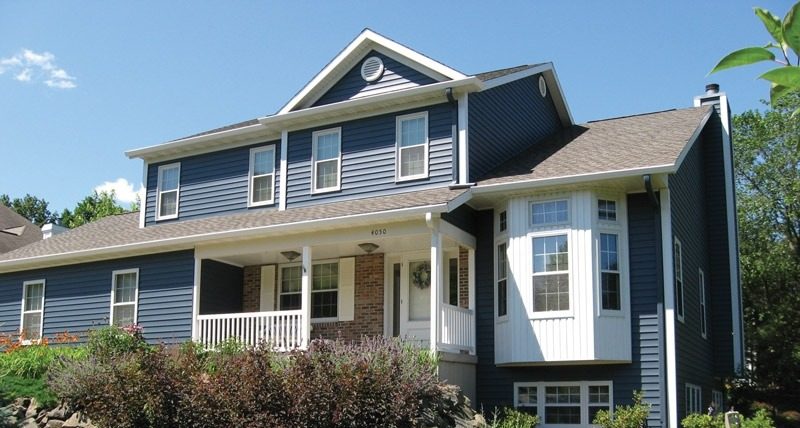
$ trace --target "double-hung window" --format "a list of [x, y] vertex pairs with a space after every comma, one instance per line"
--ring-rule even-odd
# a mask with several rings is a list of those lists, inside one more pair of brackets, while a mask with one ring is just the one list
[[340, 190], [341, 164], [341, 127], [329, 130], [317, 131], [312, 134], [313, 143], [312, 156], [313, 171], [312, 174], [312, 193]]
[[545, 386], [545, 405], [544, 424], [581, 424], [581, 389], [580, 385], [571, 385], [567, 386]]
[[136, 324], [137, 320], [138, 290], [138, 269], [116, 270], [112, 274], [111, 310], [111, 324], [117, 326], [124, 326]]
[[532, 238], [533, 250], [533, 288], [534, 312], [566, 311], [570, 309], [568, 234]]
[[685, 409], [687, 415], [692, 414], [698, 413], [702, 413], [702, 390], [700, 386], [686, 382], [685, 387]]
[[180, 180], [180, 163], [158, 166], [157, 197], [157, 205], [156, 220], [170, 219], [178, 217], [179, 194]]
[[397, 117], [397, 122], [396, 126], [397, 130], [397, 181], [424, 178], [428, 176], [428, 137], [427, 112], [406, 115]]
[[674, 270], [675, 292], [675, 301], [677, 317], [679, 321], [683, 322], [684, 318], [684, 290], [683, 277], [682, 254], [682, 246], [680, 241], [675, 237], [674, 246]]
[[250, 150], [249, 182], [249, 206], [257, 206], [270, 204], [274, 202], [274, 181], [275, 159], [275, 146], [271, 145], [264, 147], [254, 148]]
[[508, 305], [508, 286], [507, 281], [508, 271], [507, 248], [507, 243], [501, 243], [497, 245], [497, 270], [496, 274], [497, 280], [497, 316], [502, 317], [507, 315]]
[[[311, 319], [336, 318], [338, 313], [339, 266], [338, 262], [313, 263], [311, 278]], [[302, 295], [302, 267], [298, 265], [281, 266], [280, 273], [279, 302], [281, 310], [292, 310], [301, 309]]]
[[601, 292], [602, 309], [607, 310], [621, 310], [620, 270], [619, 269], [619, 258], [618, 235], [609, 233], [600, 233], [600, 258]]
[[45, 283], [44, 278], [41, 280], [27, 281], [23, 283], [22, 315], [21, 322], [21, 336], [27, 340], [39, 340], [42, 336]]
[[331, 262], [329, 263], [321, 263], [313, 265], [312, 274], [311, 307], [311, 318], [337, 318], [337, 311], [339, 274], [339, 266], [337, 262]]

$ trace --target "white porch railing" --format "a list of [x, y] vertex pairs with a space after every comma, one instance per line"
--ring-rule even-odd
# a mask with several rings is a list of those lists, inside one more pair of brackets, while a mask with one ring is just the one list
[[466, 351], [472, 354], [475, 350], [474, 318], [474, 311], [443, 303], [441, 307], [441, 331], [440, 348], [449, 350]]
[[207, 348], [212, 349], [227, 339], [234, 338], [247, 346], [253, 347], [263, 343], [273, 346], [275, 350], [284, 351], [304, 347], [302, 335], [302, 310], [259, 312], [205, 315], [198, 315], [198, 341]]

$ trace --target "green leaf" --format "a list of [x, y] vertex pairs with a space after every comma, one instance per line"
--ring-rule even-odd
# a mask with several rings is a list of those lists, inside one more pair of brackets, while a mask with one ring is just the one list
[[782, 30], [784, 41], [796, 54], [800, 54], [800, 2], [797, 2], [789, 11], [786, 15], [783, 22]]
[[770, 51], [762, 47], [750, 47], [735, 51], [727, 55], [715, 66], [709, 74], [725, 69], [754, 63], [762, 61], [771, 61], [775, 60], [775, 55]]
[[783, 45], [784, 40], [783, 39], [782, 24], [780, 19], [769, 11], [765, 9], [756, 7], [754, 10], [756, 15], [760, 18], [767, 30], [772, 36], [775, 41], [780, 45]]
[[800, 89], [800, 67], [794, 66], [787, 66], [774, 69], [762, 74], [759, 78], [770, 81], [777, 85], [789, 87], [787, 89]]
[[787, 94], [792, 92], [792, 89], [786, 86], [780, 85], [773, 83], [770, 90], [770, 99], [771, 105], [774, 109], [778, 100], [783, 96]]

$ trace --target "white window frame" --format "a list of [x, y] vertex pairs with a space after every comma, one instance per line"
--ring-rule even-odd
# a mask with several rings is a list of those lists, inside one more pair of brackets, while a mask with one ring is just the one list
[[134, 298], [133, 304], [134, 308], [133, 313], [133, 323], [135, 326], [138, 322], [138, 311], [139, 289], [139, 268], [116, 270], [112, 271], [112, 283], [111, 292], [109, 325], [114, 325], [114, 312], [116, 307], [121, 306], [126, 306], [131, 304], [131, 302], [119, 303], [115, 303], [115, 299], [117, 276], [125, 274], [135, 273], [136, 275]]
[[[537, 398], [536, 413], [540, 419], [540, 427], [545, 428], [574, 428], [590, 426], [595, 426], [588, 420], [590, 403], [589, 402], [589, 386], [604, 386], [608, 387], [609, 395], [609, 401], [608, 406], [609, 410], [613, 415], [614, 408], [613, 381], [582, 381], [578, 382], [514, 382], [513, 386], [514, 400], [513, 404], [515, 408], [528, 407], [529, 406], [519, 406], [519, 387], [537, 387]], [[546, 410], [547, 404], [545, 401], [547, 387], [568, 387], [577, 385], [580, 389], [580, 408], [581, 424], [546, 424]]]
[[[596, 215], [599, 222], [616, 223], [619, 221], [620, 208], [620, 203], [615, 198], [603, 197], [602, 195], [596, 198]], [[600, 218], [600, 201], [610, 202], [614, 202], [614, 210], [613, 210], [615, 217], [613, 220]]]
[[[275, 194], [275, 168], [276, 148], [275, 144], [270, 144], [272, 145], [263, 146], [250, 149], [249, 156], [248, 191], [248, 207], [256, 207], [274, 204]], [[270, 177], [272, 178], [272, 191], [268, 200], [260, 201], [253, 201], [255, 178]], [[257, 153], [272, 151], [272, 172], [267, 174], [255, 175], [255, 158]]]
[[[313, 290], [313, 272], [314, 266], [325, 264], [336, 263], [341, 270], [340, 259], [328, 259], [326, 260], [321, 260], [313, 261], [312, 266], [312, 271], [309, 276], [310, 285], [309, 283], [311, 297], [309, 300], [309, 305], [313, 305], [313, 293], [336, 291], [339, 294], [341, 287], [337, 281], [337, 289]], [[287, 293], [282, 291], [283, 268], [302, 266], [300, 262], [294, 262], [292, 263], [278, 264], [278, 282], [277, 284], [278, 298], [277, 302], [279, 310], [289, 310], [282, 307], [281, 296], [289, 294], [298, 294], [298, 292]], [[311, 318], [311, 321], [316, 323], [331, 322], [338, 321], [339, 309], [340, 311], [338, 300], [337, 298], [337, 317]], [[341, 272], [339, 272], [339, 281], [341, 278]], [[299, 294], [302, 294], [302, 286]]]
[[698, 272], [698, 281], [700, 313], [701, 318], [700, 321], [700, 330], [701, 336], [705, 339], [707, 339], [707, 317], [706, 298], [706, 294], [705, 277], [703, 269], [699, 267]]
[[[156, 220], [165, 220], [178, 218], [180, 198], [180, 192], [181, 182], [180, 178], [181, 172], [181, 166], [180, 162], [164, 165], [160, 165], [157, 170], [157, 199], [155, 217]], [[176, 197], [175, 214], [161, 215], [162, 194], [169, 192], [176, 192]], [[163, 171], [167, 170], [177, 168], [178, 182], [176, 189], [170, 190], [162, 191]]]
[[[46, 281], [45, 279], [38, 279], [36, 280], [23, 281], [23, 285], [21, 306], [20, 327], [19, 331], [21, 335], [25, 329], [24, 320], [26, 314], [36, 313], [40, 313], [40, 323], [39, 327], [40, 337], [35, 339], [28, 338], [24, 340], [25, 344], [39, 342], [44, 335], [43, 327], [45, 303]], [[42, 284], [41, 310], [25, 311], [25, 305], [28, 287], [36, 284]]]
[[[284, 292], [282, 288], [283, 278], [283, 272], [284, 268], [298, 267], [302, 266], [300, 262], [294, 262], [292, 263], [278, 264], [278, 276], [277, 289], [278, 295], [277, 304], [278, 310], [282, 311], [287, 310], [296, 310], [294, 309], [284, 309], [282, 303], [281, 297], [284, 295], [299, 294], [301, 295], [301, 305], [299, 309], [302, 309], [302, 284], [299, 292]], [[301, 282], [302, 280], [302, 268], [301, 270]]]
[[[531, 305], [531, 317], [535, 319], [558, 318], [573, 316], [576, 295], [575, 297], [573, 282], [574, 264], [574, 244], [572, 237], [571, 229], [559, 229], [557, 230], [550, 230], [543, 232], [535, 232], [527, 234], [528, 244], [530, 251], [530, 255], [528, 262], [528, 275], [530, 279]], [[534, 276], [544, 276], [565, 273], [568, 275], [568, 287], [569, 309], [565, 310], [543, 311], [536, 311], [535, 306], [536, 295], [533, 280]], [[567, 250], [568, 268], [564, 271], [555, 271], [534, 273], [534, 261], [533, 257], [535, 256], [534, 239], [541, 238], [555, 237], [556, 236], [565, 236], [567, 241]]]
[[[508, 254], [508, 242], [504, 240], [498, 240], [494, 246], [495, 285], [494, 289], [495, 303], [495, 318], [499, 321], [508, 321], [509, 305], [509, 301], [508, 297], [509, 291], [509, 274], [510, 266]], [[505, 305], [506, 313], [502, 315], [500, 313], [500, 301], [499, 297], [500, 282], [504, 280], [505, 281], [506, 293]], [[500, 246], [504, 246], [504, 250], [506, 265], [506, 275], [503, 277], [500, 276], [500, 262], [499, 258], [500, 250]]]
[[[428, 111], [396, 116], [396, 181], [398, 182], [414, 180], [427, 178], [429, 175], [429, 139], [428, 128], [429, 124], [428, 119]], [[420, 118], [424, 118], [424, 143], [422, 145], [424, 149], [424, 164], [423, 173], [419, 174], [404, 176], [402, 174], [402, 159], [401, 155], [403, 150], [419, 147], [420, 144], [405, 147], [401, 147], [401, 134], [402, 130], [401, 123], [407, 120], [414, 120]]]
[[712, 392], [712, 402], [716, 405], [715, 409], [717, 413], [724, 412], [724, 404], [725, 398], [723, 393], [719, 390], [713, 389]]
[[[339, 309], [338, 297], [340, 290], [340, 281], [341, 275], [340, 270], [341, 266], [338, 259], [334, 259], [332, 260], [319, 260], [312, 263], [312, 271], [309, 278], [310, 282], [309, 286], [310, 288], [310, 293], [309, 306], [310, 304], [309, 312], [313, 312], [313, 297], [315, 293], [323, 293], [336, 291], [337, 295], [337, 316], [333, 317], [319, 317], [315, 318], [312, 316], [312, 321], [319, 322], [333, 322], [338, 321]], [[315, 290], [313, 288], [313, 283], [314, 267], [325, 264], [337, 264], [337, 286], [335, 289]]]
[[673, 270], [675, 293], [675, 310], [677, 318], [680, 322], [684, 322], [685, 306], [685, 285], [683, 277], [682, 248], [681, 241], [675, 236], [673, 246]]
[[[317, 194], [341, 190], [341, 184], [342, 172], [341, 168], [342, 152], [341, 148], [342, 138], [341, 127], [340, 127], [312, 132], [312, 147], [311, 190], [311, 194]], [[336, 185], [323, 188], [317, 188], [317, 171], [318, 163], [335, 161], [336, 161], [337, 167], [337, 172], [338, 176]], [[338, 145], [338, 156], [334, 158], [317, 161], [317, 143], [319, 137], [332, 134], [337, 135]]]
[[[572, 221], [571, 206], [571, 197], [561, 197], [563, 198], [558, 198], [538, 200], [533, 200], [528, 203], [528, 223], [531, 228], [540, 228], [557, 225], [571, 225]], [[562, 221], [548, 222], [536, 224], [533, 217], [534, 213], [534, 205], [550, 203], [554, 202], [566, 202], [566, 207], [567, 219]]]
[[[597, 235], [598, 239], [597, 248], [597, 255], [596, 259], [598, 275], [598, 300], [600, 312], [604, 314], [617, 314], [623, 311], [624, 303], [624, 298], [623, 291], [624, 287], [622, 271], [623, 256], [622, 253], [622, 238], [619, 232], [606, 229], [599, 229]], [[613, 273], [617, 275], [618, 279], [618, 299], [619, 309], [603, 308], [603, 288], [602, 277], [603, 273]], [[617, 270], [613, 270], [603, 269], [602, 262], [602, 235], [612, 235], [616, 237], [617, 251], [616, 249], [617, 261]]]
[[686, 382], [685, 385], [685, 412], [686, 416], [693, 414], [703, 414], [702, 395], [702, 388], [698, 385]]

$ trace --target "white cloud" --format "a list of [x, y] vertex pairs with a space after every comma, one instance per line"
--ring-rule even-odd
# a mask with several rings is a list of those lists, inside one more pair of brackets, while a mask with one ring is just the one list
[[46, 52], [38, 53], [24, 48], [22, 51], [10, 57], [4, 58], [0, 58], [0, 76], [7, 71], [12, 73], [15, 80], [22, 82], [43, 81], [48, 87], [62, 89], [71, 89], [77, 87], [76, 78], [70, 75], [63, 69], [56, 66], [55, 61], [55, 57], [52, 53]]
[[135, 190], [133, 184], [128, 182], [125, 178], [119, 178], [114, 181], [107, 181], [102, 184], [95, 187], [94, 190], [100, 193], [113, 191], [115, 194], [115, 198], [118, 202], [127, 203], [132, 203], [136, 201], [137, 196], [141, 190], [141, 185], [139, 190]]

